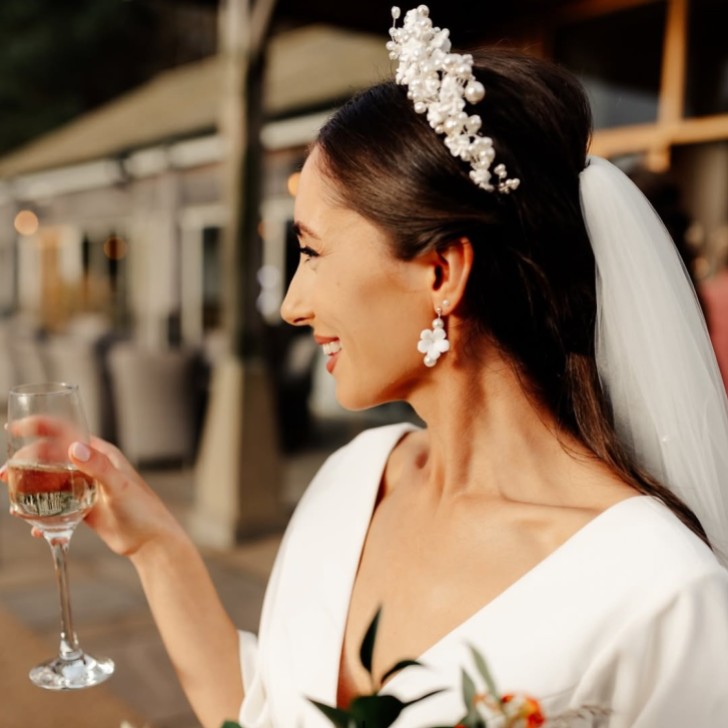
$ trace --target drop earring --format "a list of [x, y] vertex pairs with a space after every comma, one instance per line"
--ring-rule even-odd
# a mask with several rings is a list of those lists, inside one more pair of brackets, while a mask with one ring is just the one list
[[417, 346], [418, 351], [424, 355], [424, 364], [428, 367], [434, 367], [442, 353], [447, 352], [450, 348], [450, 344], [445, 329], [445, 325], [442, 316], [443, 309], [449, 305], [449, 301], [443, 301], [442, 306], [437, 306], [435, 309], [437, 317], [432, 323], [432, 329], [425, 329], [421, 331], [419, 340]]

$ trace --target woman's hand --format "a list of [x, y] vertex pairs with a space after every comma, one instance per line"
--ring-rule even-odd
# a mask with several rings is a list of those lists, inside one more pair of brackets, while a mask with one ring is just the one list
[[89, 445], [76, 441], [68, 449], [69, 459], [77, 469], [93, 478], [98, 482], [99, 490], [96, 505], [86, 517], [86, 522], [114, 552], [127, 556], [133, 556], [149, 543], [167, 536], [178, 537], [183, 536], [182, 528], [160, 499], [116, 447], [100, 438], [92, 437]]
[[[98, 485], [97, 502], [84, 520], [115, 553], [132, 557], [148, 543], [163, 536], [184, 537], [181, 527], [160, 499], [116, 447], [100, 438], [92, 437], [89, 444], [73, 439], [72, 433], [62, 431], [52, 419], [35, 417], [12, 424], [12, 436], [29, 438], [29, 444], [19, 452], [31, 460], [42, 450], [44, 455], [55, 453], [58, 460], [68, 459], [79, 470], [95, 479]], [[0, 471], [0, 480], [7, 481], [7, 466], [3, 465]], [[42, 537], [42, 531], [34, 527], [33, 536]]]
[[203, 726], [218, 727], [227, 717], [237, 714], [243, 698], [243, 683], [238, 652], [238, 635], [218, 596], [201, 556], [192, 542], [156, 494], [145, 482], [116, 447], [100, 439], [92, 438], [89, 447], [77, 441], [69, 447], [69, 458], [78, 469], [98, 481], [100, 490], [96, 505], [85, 519], [114, 552], [129, 556], [139, 575], [152, 612], [170, 657], [189, 700]]
[[[226, 717], [237, 714], [243, 698], [243, 683], [238, 651], [238, 635], [218, 596], [203, 560], [193, 543], [160, 499], [116, 447], [98, 438], [91, 438], [90, 443], [66, 440], [68, 457], [74, 466], [98, 482], [97, 502], [85, 520], [114, 552], [129, 556], [139, 575], [152, 612], [167, 650], [189, 700], [203, 726], [220, 726]], [[37, 435], [48, 423], [35, 422], [30, 430]], [[0, 479], [7, 480], [7, 473], [4, 465], [0, 472]]]

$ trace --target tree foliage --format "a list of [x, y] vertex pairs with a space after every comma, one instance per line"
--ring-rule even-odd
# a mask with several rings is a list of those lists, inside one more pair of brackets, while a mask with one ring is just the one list
[[[186, 4], [159, 0], [1, 0], [0, 5], [0, 154], [10, 150], [141, 83], [163, 68], [191, 58], [175, 58], [175, 43], [169, 38], [182, 27], [177, 18]], [[203, 43], [199, 56], [209, 52], [209, 43]]]

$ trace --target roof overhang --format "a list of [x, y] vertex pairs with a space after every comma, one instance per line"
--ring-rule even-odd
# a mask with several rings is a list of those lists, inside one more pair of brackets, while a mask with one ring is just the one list
[[[223, 65], [220, 58], [214, 57], [178, 68], [159, 75], [147, 83], [109, 103], [41, 137], [0, 159], [0, 179], [105, 159], [124, 158], [145, 147], [178, 144], [193, 137], [215, 135], [219, 125], [223, 88]], [[329, 108], [353, 92], [387, 76], [390, 71], [389, 60], [381, 38], [323, 25], [311, 25], [274, 36], [270, 45], [264, 85], [264, 104], [267, 117], [282, 118], [294, 116], [298, 111]]]

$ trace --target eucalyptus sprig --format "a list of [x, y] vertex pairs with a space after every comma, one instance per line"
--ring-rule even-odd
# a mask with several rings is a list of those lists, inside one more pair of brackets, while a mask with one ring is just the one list
[[[373, 686], [371, 693], [355, 697], [347, 709], [330, 706], [313, 700], [309, 701], [318, 708], [331, 722], [337, 728], [389, 728], [406, 708], [438, 693], [443, 690], [431, 691], [412, 700], [404, 702], [392, 695], [378, 693]], [[372, 667], [373, 654], [381, 612], [381, 607], [376, 613], [364, 636], [359, 653], [360, 662], [370, 677], [371, 684], [374, 686]], [[404, 668], [422, 665], [416, 660], [406, 659], [398, 662], [385, 672], [381, 679], [382, 683]]]

